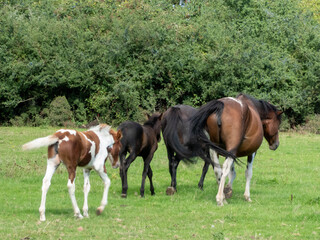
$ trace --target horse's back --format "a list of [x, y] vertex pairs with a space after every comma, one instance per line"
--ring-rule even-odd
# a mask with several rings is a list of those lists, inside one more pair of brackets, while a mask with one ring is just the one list
[[262, 142], [263, 134], [261, 122], [259, 116], [255, 110], [244, 101], [237, 99], [227, 97], [229, 98], [223, 98], [218, 100], [224, 103], [224, 108], [220, 118], [215, 114], [210, 115], [207, 121], [208, 132], [209, 132], [211, 141], [220, 145], [224, 147], [226, 150], [234, 152], [238, 157], [245, 156], [254, 152], [258, 149]]
[[120, 141], [121, 141], [122, 147], [127, 148], [128, 151], [130, 147], [131, 148], [140, 148], [142, 143], [143, 135], [143, 130], [142, 126], [138, 123], [131, 121], [127, 121], [122, 123], [121, 123], [118, 128], [119, 131], [120, 129], [122, 133], [122, 137]]

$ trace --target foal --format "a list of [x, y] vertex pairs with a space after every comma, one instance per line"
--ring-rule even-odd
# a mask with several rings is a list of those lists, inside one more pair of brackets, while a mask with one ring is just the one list
[[114, 132], [109, 125], [101, 124], [84, 132], [79, 132], [75, 130], [71, 130], [61, 129], [52, 135], [45, 137], [36, 139], [23, 145], [23, 149], [25, 150], [48, 146], [48, 151], [47, 168], [46, 173], [43, 179], [41, 204], [39, 209], [40, 215], [40, 221], [45, 221], [45, 209], [46, 195], [50, 186], [52, 176], [62, 161], [65, 165], [69, 175], [69, 179], [67, 184], [74, 211], [74, 216], [78, 218], [83, 218], [78, 207], [75, 196], [75, 179], [77, 166], [83, 167], [84, 181], [84, 198], [83, 213], [84, 217], [88, 217], [88, 195], [90, 188], [89, 176], [92, 169], [97, 171], [104, 183], [104, 190], [101, 204], [97, 209], [96, 214], [101, 214], [107, 204], [108, 190], [110, 186], [110, 180], [107, 175], [105, 166], [105, 162], [108, 156], [113, 168], [119, 167], [118, 156], [119, 150], [121, 145], [120, 141], [121, 135], [121, 131]]
[[[158, 143], [161, 139], [160, 135], [161, 127], [161, 118], [162, 114], [155, 113], [151, 116], [148, 115], [148, 119], [142, 126], [138, 123], [130, 121], [127, 121], [121, 124], [118, 128], [122, 133], [122, 137], [120, 141], [122, 146], [121, 147], [119, 155], [120, 157], [120, 173], [122, 184], [122, 192], [121, 197], [126, 198], [127, 196], [127, 191], [128, 187], [127, 182], [127, 172], [130, 165], [136, 158], [137, 156], [141, 156], [144, 161], [144, 167], [142, 175], [142, 180], [140, 192], [141, 197], [144, 197], [144, 193], [145, 179], [147, 174], [150, 182], [150, 187], [151, 195], [154, 195], [154, 187], [152, 181], [152, 170], [150, 164], [154, 154], [158, 147]], [[126, 158], [127, 153], [130, 155]]]

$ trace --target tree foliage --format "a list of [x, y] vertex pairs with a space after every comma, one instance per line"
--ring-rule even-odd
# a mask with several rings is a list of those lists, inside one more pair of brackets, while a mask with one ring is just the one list
[[103, 121], [116, 124], [125, 120], [140, 120], [145, 112], [162, 111], [173, 104], [182, 103], [198, 106], [210, 100], [226, 96], [236, 96], [240, 91], [269, 101], [283, 109], [291, 125], [303, 123], [307, 115], [320, 113], [320, 37], [319, 22], [295, 0], [274, 1], [260, 0], [241, 0], [191, 1], [181, 8], [176, 1], [136, 0], [116, 1], [108, 0], [68, 1], [64, 0], [46, 1], [17, 1], [2, 2], [0, 12], [0, 121], [4, 123], [22, 114], [27, 114], [32, 122], [58, 96], [65, 96], [70, 104], [76, 123], [85, 123], [92, 120], [97, 116]]

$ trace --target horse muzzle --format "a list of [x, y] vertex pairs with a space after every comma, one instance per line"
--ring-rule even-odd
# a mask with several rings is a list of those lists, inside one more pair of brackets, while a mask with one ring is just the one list
[[120, 164], [119, 161], [114, 165], [112, 165], [112, 168], [115, 169], [119, 168]]
[[279, 142], [277, 142], [271, 145], [269, 145], [269, 149], [275, 151], [279, 146]]

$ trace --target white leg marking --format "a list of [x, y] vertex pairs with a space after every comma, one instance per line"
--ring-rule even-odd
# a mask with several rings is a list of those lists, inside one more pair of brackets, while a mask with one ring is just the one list
[[68, 185], [67, 183], [69, 193], [73, 207], [74, 211], [74, 216], [80, 219], [84, 218], [83, 217], [80, 212], [79, 208], [76, 201], [75, 194], [75, 178], [72, 184], [70, 179], [68, 179]]
[[218, 192], [216, 196], [216, 200], [218, 205], [221, 206], [223, 206], [223, 203], [225, 199], [224, 192], [224, 187], [226, 179], [230, 171], [230, 169], [233, 163], [233, 159], [228, 157], [225, 161], [223, 165], [222, 174], [222, 175], [219, 187]]
[[84, 181], [84, 186], [83, 190], [84, 192], [84, 196], [83, 213], [84, 217], [89, 217], [88, 210], [88, 194], [90, 190], [90, 180], [89, 182], [90, 170], [88, 169], [83, 169]]
[[221, 178], [222, 174], [222, 171], [218, 156], [216, 152], [214, 150], [210, 149], [209, 151], [211, 160], [213, 160], [214, 164], [214, 171], [216, 178], [217, 183], [219, 186]]
[[56, 157], [47, 160], [47, 167], [45, 175], [43, 179], [42, 188], [42, 192], [41, 203], [39, 208], [40, 216], [40, 221], [44, 221], [46, 220], [45, 215], [45, 210], [46, 196], [49, 188], [51, 184], [51, 180], [53, 175], [55, 171], [58, 167], [60, 163], [60, 161], [58, 155], [54, 156]]
[[104, 209], [107, 204], [108, 196], [109, 186], [110, 188], [111, 183], [110, 179], [109, 179], [107, 174], [102, 170], [104, 169], [100, 169], [98, 172], [100, 176], [104, 183], [104, 188], [103, 197], [101, 203], [101, 204], [97, 209], [96, 213], [99, 215], [103, 212]]
[[254, 158], [256, 154], [254, 152], [252, 155], [252, 160], [250, 164], [248, 161], [246, 172], [245, 170], [246, 181], [246, 185], [244, 195], [246, 201], [251, 202], [252, 202], [251, 198], [250, 197], [250, 184], [252, 176], [252, 170]]
[[227, 185], [228, 187], [232, 189], [233, 182], [236, 177], [236, 172], [234, 166], [234, 161], [231, 167], [231, 169], [228, 176], [229, 180], [228, 184]]

